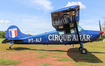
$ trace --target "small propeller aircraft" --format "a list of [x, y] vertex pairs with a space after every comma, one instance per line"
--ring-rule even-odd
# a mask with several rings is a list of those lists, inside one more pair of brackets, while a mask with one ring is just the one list
[[59, 9], [51, 13], [52, 21], [52, 26], [57, 30], [49, 32], [37, 35], [27, 35], [22, 33], [17, 26], [13, 25], [8, 28], [6, 32], [5, 39], [5, 40], [1, 42], [3, 43], [14, 43], [8, 48], [11, 49], [11, 46], [14, 44], [55, 44], [53, 45], [58, 44], [66, 44], [64, 45], [71, 44], [80, 44], [79, 51], [81, 51], [82, 54], [86, 54], [87, 52], [87, 50], [83, 47], [83, 43], [95, 41], [97, 41], [101, 34], [102, 35], [104, 33], [101, 29], [101, 26], [99, 21], [100, 31], [85, 30], [78, 25], [79, 23], [79, 13], [80, 7], [79, 5], [75, 5], [75, 6], [66, 7], [61, 9]]

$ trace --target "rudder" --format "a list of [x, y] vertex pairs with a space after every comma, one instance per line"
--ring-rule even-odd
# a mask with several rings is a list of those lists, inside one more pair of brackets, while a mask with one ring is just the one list
[[30, 36], [25, 34], [24, 34], [20, 31], [18, 27], [14, 25], [11, 25], [7, 30], [6, 32], [5, 39], [10, 40], [18, 40], [24, 37]]

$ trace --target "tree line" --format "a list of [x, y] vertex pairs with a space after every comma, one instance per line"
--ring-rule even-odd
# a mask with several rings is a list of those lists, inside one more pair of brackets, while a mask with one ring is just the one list
[[[5, 38], [6, 31], [0, 31], [0, 38]], [[26, 35], [30, 35], [32, 34], [28, 34]]]
[[0, 38], [5, 38], [6, 31], [0, 31]]

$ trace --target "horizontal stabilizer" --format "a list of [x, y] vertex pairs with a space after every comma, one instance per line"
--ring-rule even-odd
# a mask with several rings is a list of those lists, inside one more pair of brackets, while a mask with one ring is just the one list
[[3, 43], [7, 43], [13, 41], [14, 44], [23, 43], [23, 40], [8, 40], [6, 39], [1, 42]]
[[12, 41], [13, 40], [8, 40], [6, 39], [1, 42], [3, 43], [7, 43]]

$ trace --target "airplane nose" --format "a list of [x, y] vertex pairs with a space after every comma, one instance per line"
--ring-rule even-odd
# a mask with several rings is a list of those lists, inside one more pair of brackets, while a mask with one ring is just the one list
[[101, 36], [104, 32], [102, 31], [100, 31]]

